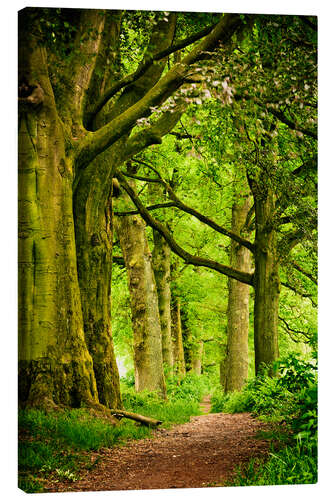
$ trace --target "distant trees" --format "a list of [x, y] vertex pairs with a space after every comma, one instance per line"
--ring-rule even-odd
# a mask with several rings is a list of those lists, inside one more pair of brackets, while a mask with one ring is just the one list
[[[141, 176], [141, 180], [160, 183], [165, 189], [171, 202], [177, 208], [194, 217], [211, 228], [252, 253], [254, 261], [254, 272], [241, 270], [237, 265], [227, 266], [216, 260], [192, 254], [177, 242], [176, 238], [144, 205], [128, 186], [123, 173], [118, 172], [124, 187], [146, 222], [162, 235], [175, 253], [188, 264], [207, 267], [254, 288], [254, 335], [256, 373], [264, 365], [271, 365], [279, 356], [278, 337], [280, 284], [280, 265], [287, 266], [292, 257], [295, 248], [304, 243], [304, 248], [315, 248], [316, 236], [316, 129], [316, 39], [313, 25], [298, 17], [278, 17], [275, 25], [270, 17], [261, 16], [242, 41], [222, 51], [220, 81], [224, 78], [221, 92], [212, 89], [213, 96], [222, 102], [223, 116], [221, 120], [221, 107], [217, 107], [219, 116], [213, 135], [207, 128], [201, 143], [202, 151], [209, 136], [210, 155], [221, 155], [220, 164], [227, 161], [239, 170], [239, 163], [245, 169], [253, 200], [253, 206], [249, 211], [248, 227], [254, 230], [254, 242], [218, 223], [182, 201], [156, 168], [150, 164], [148, 177]], [[180, 137], [194, 140], [192, 134], [175, 132]], [[293, 267], [301, 272], [297, 260]], [[271, 61], [279, 61], [275, 66]], [[292, 33], [291, 38], [285, 35]]]
[[[128, 280], [128, 285], [131, 303], [131, 314], [133, 329], [133, 336], [135, 387], [137, 391], [148, 390], [156, 390], [165, 398], [166, 390], [163, 367], [162, 344], [162, 336], [158, 296], [151, 254], [147, 238], [145, 224], [141, 217], [136, 215], [115, 216], [115, 227], [124, 259]], [[128, 196], [124, 193], [117, 200], [121, 201]], [[126, 206], [126, 201], [121, 206]]]

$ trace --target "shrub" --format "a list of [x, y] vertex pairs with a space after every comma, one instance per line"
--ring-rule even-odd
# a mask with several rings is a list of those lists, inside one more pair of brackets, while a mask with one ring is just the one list
[[200, 402], [205, 394], [209, 393], [210, 389], [210, 385], [209, 380], [206, 376], [202, 375], [197, 375], [193, 373], [189, 373], [182, 379], [180, 379], [176, 376], [169, 376], [167, 379], [167, 395], [170, 400], [181, 400], [185, 399], [189, 401], [195, 401]]
[[295, 353], [290, 353], [289, 355], [275, 364], [275, 369], [278, 369], [279, 379], [279, 385], [285, 388], [291, 392], [299, 391], [305, 387], [307, 387], [314, 383], [316, 379], [316, 372], [317, 366], [315, 361], [309, 362], [300, 359], [299, 355]]
[[285, 413], [287, 408], [291, 406], [293, 401], [293, 395], [288, 391], [280, 386], [278, 379], [270, 377], [266, 375], [261, 375], [249, 381], [241, 392], [237, 392], [224, 394], [217, 390], [213, 395], [212, 402], [212, 412], [222, 411], [227, 413], [250, 412], [256, 415], [269, 415], [276, 420], [282, 419]]
[[294, 353], [274, 364], [277, 377], [271, 378], [264, 373], [248, 382], [241, 392], [232, 394], [214, 394], [212, 410], [231, 412], [240, 411], [249, 411], [270, 421], [285, 422], [287, 431], [284, 438], [289, 445], [277, 451], [272, 450], [269, 460], [263, 463], [257, 460], [251, 461], [246, 468], [239, 472], [232, 484], [237, 486], [250, 485], [314, 484], [317, 480], [317, 399], [316, 364], [302, 360]]

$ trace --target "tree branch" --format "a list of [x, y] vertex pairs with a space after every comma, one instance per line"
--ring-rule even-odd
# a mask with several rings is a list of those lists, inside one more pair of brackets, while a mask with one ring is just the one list
[[[82, 116], [84, 101], [96, 63], [99, 47], [101, 43], [105, 19], [101, 12], [93, 9], [81, 9], [81, 17], [80, 28], [77, 33], [74, 44], [75, 49], [80, 56], [76, 58], [75, 62], [68, 70], [70, 77], [71, 84], [69, 87], [71, 90], [71, 95], [67, 96], [70, 109], [78, 126], [83, 126]], [[94, 32], [94, 36], [86, 36], [87, 27]]]
[[193, 35], [174, 44], [168, 48], [160, 51], [156, 54], [144, 60], [134, 72], [126, 76], [107, 90], [101, 97], [92, 111], [90, 119], [91, 120], [96, 116], [110, 99], [123, 88], [133, 83], [137, 80], [156, 62], [161, 60], [175, 52], [182, 49], [207, 35], [211, 32], [215, 25], [212, 25]]
[[192, 255], [179, 246], [178, 244], [171, 235], [170, 231], [162, 224], [151, 216], [151, 215], [141, 202], [131, 187], [127, 182], [125, 177], [121, 172], [117, 171], [116, 176], [121, 182], [121, 184], [139, 211], [145, 222], [162, 235], [174, 253], [180, 257], [187, 263], [196, 266], [206, 267], [217, 271], [229, 277], [253, 286], [253, 274], [248, 273], [234, 269], [230, 267], [208, 259], [199, 257]]
[[280, 252], [284, 253], [288, 253], [304, 238], [304, 234], [303, 230], [299, 229], [297, 229], [297, 230], [293, 232], [287, 233], [284, 237], [280, 242], [279, 247]]
[[124, 267], [125, 267], [125, 262], [123, 257], [122, 256], [118, 256], [114, 255], [112, 257], [113, 262], [117, 263], [119, 266]]
[[299, 295], [304, 298], [308, 298], [311, 302], [313, 307], [317, 307], [317, 303], [313, 300], [313, 298], [312, 294], [306, 293], [296, 288], [288, 283], [284, 282], [281, 281], [281, 285], [291, 290], [298, 295]]
[[165, 111], [158, 120], [148, 127], [146, 127], [129, 138], [126, 144], [124, 155], [127, 158], [131, 158], [152, 144], [162, 144], [162, 137], [169, 133], [177, 123], [185, 110], [185, 104], [181, 103], [172, 111]]
[[317, 279], [308, 272], [301, 267], [297, 262], [293, 261], [289, 263], [292, 265], [293, 269], [294, 268], [300, 272], [302, 274], [308, 278], [314, 283], [317, 285], [318, 285], [318, 283]]
[[183, 133], [175, 131], [170, 132], [170, 135], [174, 135], [178, 140], [189, 139], [191, 139], [196, 138], [192, 135], [187, 133]]
[[268, 108], [268, 112], [269, 112], [274, 115], [277, 119], [287, 125], [290, 129], [298, 131], [305, 135], [306, 135], [313, 138], [313, 139], [317, 139], [318, 137], [317, 133], [304, 128], [295, 122], [288, 118], [286, 116], [283, 112], [270, 108]]
[[140, 160], [133, 159], [138, 162], [147, 166], [155, 172], [159, 177], [159, 179], [143, 178], [140, 179], [149, 182], [160, 182], [165, 188], [169, 196], [174, 203], [174, 206], [183, 211], [193, 216], [216, 231], [232, 239], [241, 245], [247, 247], [253, 254], [254, 250], [254, 245], [249, 241], [243, 238], [214, 222], [213, 220], [202, 214], [193, 208], [188, 206], [181, 201], [176, 195], [169, 184], [161, 178], [160, 174], [150, 165]]
[[152, 112], [151, 108], [159, 106], [176, 90], [182, 85], [188, 71], [188, 67], [192, 64], [206, 56], [207, 51], [211, 50], [216, 46], [218, 42], [226, 42], [230, 40], [232, 35], [242, 24], [242, 22], [239, 15], [231, 14], [226, 14], [211, 32], [179, 63], [178, 63], [152, 88], [137, 102], [118, 116], [96, 131], [87, 133], [80, 143], [75, 153], [75, 160], [78, 169], [86, 168], [92, 161], [95, 157], [104, 151], [134, 127], [138, 119], [150, 115]]
[[[164, 203], [160, 203], [152, 205], [146, 207], [146, 210], [150, 211], [162, 208], [173, 207], [175, 207], [175, 204], [172, 202], [166, 202]], [[140, 214], [140, 211], [138, 210], [131, 210], [133, 211], [118, 212], [114, 212], [114, 215], [118, 216], [122, 216], [135, 215]], [[137, 178], [136, 176], [132, 176], [130, 177]]]
[[309, 331], [308, 333], [306, 333], [302, 331], [296, 330], [290, 327], [288, 323], [283, 317], [279, 316], [279, 320], [280, 320], [285, 324], [286, 328], [287, 331], [293, 333], [299, 334], [306, 337], [308, 339], [310, 339]]

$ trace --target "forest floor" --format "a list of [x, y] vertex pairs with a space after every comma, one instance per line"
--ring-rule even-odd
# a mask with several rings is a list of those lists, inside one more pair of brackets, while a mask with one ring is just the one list
[[152, 437], [137, 441], [133, 441], [122, 447], [108, 448], [89, 453], [92, 462], [99, 461], [92, 470], [83, 472], [80, 480], [73, 482], [67, 481], [51, 482], [45, 486], [44, 492], [85, 491], [133, 490], [181, 488], [194, 488], [212, 486], [223, 486], [235, 473], [238, 467], [244, 465], [252, 458], [267, 456], [270, 446], [270, 440], [257, 437], [258, 432], [267, 430], [268, 426], [252, 417], [249, 413], [234, 414], [210, 413], [210, 399], [208, 395], [200, 404], [203, 415], [192, 417], [190, 422], [175, 426], [171, 429], [156, 429]]

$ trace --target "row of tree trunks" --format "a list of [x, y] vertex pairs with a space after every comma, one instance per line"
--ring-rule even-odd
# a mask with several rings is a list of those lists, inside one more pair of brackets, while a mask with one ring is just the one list
[[[158, 300], [155, 278], [152, 263], [152, 257], [147, 240], [145, 224], [141, 217], [136, 215], [115, 217], [115, 227], [126, 266], [130, 296], [134, 344], [134, 355], [135, 387], [137, 391], [148, 390], [157, 390], [162, 396], [166, 398], [166, 390], [163, 366], [162, 349], [162, 340]], [[117, 200], [117, 206], [122, 201], [126, 202], [126, 194], [123, 193]]]
[[[110, 200], [113, 169], [135, 154], [154, 142], [160, 142], [162, 137], [176, 122], [164, 124], [162, 131], [155, 127], [149, 139], [141, 142], [138, 137], [128, 139], [130, 131], [140, 116], [146, 116], [148, 105], [161, 102], [180, 86], [187, 66], [195, 62], [197, 51], [208, 49], [221, 37], [227, 42], [237, 27], [243, 26], [239, 16], [225, 15], [204, 44], [198, 45], [175, 70], [171, 69], [159, 87], [158, 82], [164, 70], [166, 59], [154, 64], [119, 97], [103, 118], [100, 113], [87, 130], [84, 125], [90, 110], [85, 107], [86, 102], [95, 102], [118, 73], [110, 58], [120, 59], [119, 36], [121, 12], [112, 11], [105, 15], [95, 10], [77, 11], [77, 28], [70, 68], [66, 68], [57, 82], [62, 96], [56, 100], [49, 75], [56, 79], [57, 64], [48, 66], [46, 49], [41, 42], [38, 9], [26, 9], [20, 14], [19, 65], [19, 83], [25, 81], [39, 92], [19, 99], [19, 390], [20, 403], [41, 406], [56, 404], [75, 406], [103, 404], [113, 407], [121, 405], [118, 375], [113, 350], [110, 319], [110, 292], [112, 257], [112, 224], [110, 212]], [[142, 337], [136, 339], [137, 353], [146, 344], [145, 354], [136, 358], [137, 387], [156, 389], [165, 395], [161, 333], [158, 317], [158, 302], [149, 249], [139, 217], [133, 217], [124, 230], [123, 247], [131, 291], [137, 289], [132, 299], [136, 312], [133, 319], [142, 329]], [[275, 200], [270, 192], [263, 194], [254, 193], [256, 209], [255, 333], [257, 365], [274, 360], [277, 355], [277, 311], [279, 286], [276, 253], [276, 236], [269, 223]], [[170, 14], [168, 22], [159, 21], [151, 38], [148, 54], [169, 47], [173, 40], [175, 31], [175, 14]], [[181, 325], [179, 303], [176, 312], [177, 348], [180, 353]], [[181, 354], [175, 353], [175, 363], [182, 364]], [[140, 268], [137, 274], [132, 269], [137, 260]], [[92, 38], [85, 36], [90, 30], [97, 34]], [[144, 303], [144, 298], [150, 294], [149, 302]], [[86, 63], [82, 72], [82, 57]], [[49, 59], [57, 61], [54, 53]], [[152, 87], [154, 91], [145, 99]]]
[[[275, 196], [269, 180], [263, 174], [256, 182], [250, 178], [250, 184], [254, 202], [255, 223], [254, 282], [254, 337], [255, 359], [255, 371], [257, 375], [264, 366], [269, 366], [269, 373], [273, 375], [272, 364], [279, 356], [278, 341], [278, 314], [280, 289], [276, 233], [272, 220], [274, 215], [275, 207]], [[227, 342], [222, 358], [220, 372], [222, 385], [225, 392], [240, 391], [248, 377], [248, 339], [249, 317], [249, 286], [229, 278]], [[252, 267], [252, 259], [249, 250], [231, 241], [230, 260], [231, 266], [244, 271], [250, 272]], [[235, 203], [232, 210], [232, 231], [240, 235], [245, 225], [251, 202], [252, 197], [247, 196], [243, 204]]]

